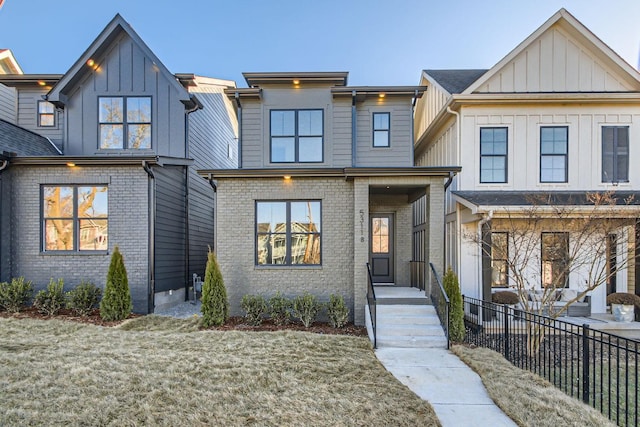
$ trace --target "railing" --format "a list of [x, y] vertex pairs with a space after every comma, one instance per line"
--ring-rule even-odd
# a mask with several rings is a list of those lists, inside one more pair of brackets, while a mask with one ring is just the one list
[[425, 270], [425, 265], [426, 265], [424, 261], [417, 261], [411, 260], [413, 261], [409, 261], [410, 265], [411, 281], [411, 287], [417, 288], [421, 290], [425, 290], [426, 286], [425, 275], [426, 271]]
[[638, 419], [640, 384], [639, 380], [640, 342], [589, 328], [588, 324], [578, 325], [527, 312], [505, 305], [500, 305], [463, 296], [465, 319], [467, 327], [465, 341], [470, 344], [490, 348], [503, 354], [505, 358], [517, 367], [531, 371], [546, 379], [569, 395], [579, 399], [596, 409], [621, 426], [638, 426]]
[[447, 342], [447, 347], [448, 349], [450, 344], [449, 337], [449, 327], [450, 323], [449, 318], [450, 314], [450, 302], [445, 290], [433, 264], [429, 263], [432, 275], [431, 292], [430, 298], [432, 303], [434, 306], [438, 315], [446, 336]]
[[373, 345], [374, 349], [377, 348], [376, 322], [377, 318], [376, 310], [377, 304], [370, 266], [370, 264], [366, 263], [368, 277], [367, 300], [369, 311], [372, 328], [373, 336]]

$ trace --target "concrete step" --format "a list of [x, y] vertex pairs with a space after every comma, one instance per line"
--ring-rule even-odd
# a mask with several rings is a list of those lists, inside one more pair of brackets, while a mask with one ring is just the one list
[[446, 348], [447, 343], [445, 336], [408, 336], [402, 337], [388, 336], [377, 334], [377, 344], [378, 348], [386, 347], [407, 348]]
[[400, 297], [396, 298], [377, 298], [377, 305], [429, 305], [430, 303], [429, 299], [425, 298], [403, 298]]
[[379, 335], [400, 337], [405, 336], [444, 336], [444, 332], [440, 324], [414, 324], [390, 324], [385, 322], [377, 323], [377, 332]]
[[376, 305], [376, 312], [378, 316], [413, 316], [417, 315], [426, 316], [437, 316], [437, 312], [436, 312], [434, 307], [430, 305]]
[[380, 315], [380, 313], [377, 317], [378, 324], [395, 325], [440, 325], [440, 319], [436, 316], [412, 315], [397, 316], [387, 315]]

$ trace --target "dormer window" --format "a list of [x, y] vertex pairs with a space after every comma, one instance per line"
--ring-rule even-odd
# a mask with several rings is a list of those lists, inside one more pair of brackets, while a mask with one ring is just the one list
[[300, 163], [323, 162], [323, 109], [316, 110], [272, 110], [270, 118], [271, 158], [271, 163]]
[[151, 97], [99, 97], [99, 149], [151, 149]]

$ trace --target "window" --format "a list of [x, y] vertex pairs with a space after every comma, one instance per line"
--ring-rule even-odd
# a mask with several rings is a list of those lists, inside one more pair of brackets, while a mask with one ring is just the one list
[[540, 132], [540, 182], [567, 182], [568, 137], [568, 127], [541, 127]]
[[373, 113], [373, 147], [390, 147], [390, 113]]
[[271, 162], [293, 163], [321, 162], [323, 161], [323, 110], [272, 110], [270, 123], [271, 141]]
[[492, 270], [491, 283], [492, 287], [508, 287], [508, 232], [491, 232], [491, 266]]
[[99, 97], [99, 149], [151, 149], [151, 97]]
[[614, 183], [621, 182], [628, 182], [629, 148], [629, 130], [628, 126], [606, 126], [602, 128], [602, 182], [610, 182]]
[[106, 251], [108, 247], [108, 193], [107, 186], [42, 186], [43, 243], [43, 251]]
[[542, 263], [542, 287], [554, 287], [559, 288], [568, 287], [569, 251], [569, 234], [565, 232], [548, 232], [542, 234], [541, 239], [542, 243], [541, 247]]
[[506, 183], [507, 165], [507, 128], [480, 128], [480, 183]]
[[616, 234], [608, 234], [606, 242], [606, 255], [607, 259], [606, 270], [607, 295], [617, 292], [617, 280], [616, 276], [617, 270], [617, 250], [618, 238]]
[[321, 261], [321, 201], [261, 201], [256, 203], [256, 232], [257, 236], [256, 253], [256, 264], [261, 265], [319, 265]]
[[45, 101], [38, 101], [38, 127], [51, 127], [55, 126], [55, 111], [54, 106], [52, 103]]

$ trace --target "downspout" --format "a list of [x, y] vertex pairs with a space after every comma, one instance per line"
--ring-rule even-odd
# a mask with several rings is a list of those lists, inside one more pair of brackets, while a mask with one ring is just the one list
[[478, 285], [479, 295], [478, 299], [483, 299], [483, 270], [482, 272], [483, 264], [483, 248], [484, 242], [483, 238], [482, 229], [483, 225], [490, 221], [495, 211], [491, 210], [487, 213], [483, 214], [482, 219], [478, 222], [477, 229], [480, 244], [479, 245], [479, 252], [478, 275]]
[[238, 160], [237, 164], [239, 169], [242, 169], [242, 127], [243, 129], [242, 122], [242, 106], [240, 101], [240, 97], [238, 92], [236, 92], [234, 98], [236, 102], [238, 113]]
[[154, 298], [155, 288], [155, 205], [155, 190], [154, 181], [155, 177], [153, 172], [149, 166], [147, 160], [142, 160], [142, 167], [148, 175], [148, 198], [149, 220], [149, 265], [148, 272], [149, 276], [148, 289], [148, 303], [147, 312], [152, 313], [155, 306]]
[[457, 166], [460, 166], [460, 162], [461, 146], [462, 137], [461, 132], [462, 132], [461, 121], [460, 113], [457, 112], [451, 109], [450, 106], [447, 106], [447, 112], [456, 116], [457, 137], [456, 140], [456, 156]]
[[352, 119], [352, 162], [351, 166], [356, 167], [357, 135], [357, 125], [356, 127], [357, 120], [356, 113], [357, 115], [356, 106], [356, 92], [354, 89], [352, 92], [352, 105], [351, 109]]
[[[455, 175], [453, 172], [449, 172], [449, 177], [444, 186], [445, 195], [444, 212], [445, 220], [444, 241], [443, 245], [444, 255], [445, 264], [446, 264], [447, 244], [447, 234], [446, 217], [448, 208], [446, 198], [446, 193], [448, 189], [452, 183]], [[457, 135], [457, 146], [456, 150], [459, 154], [460, 136], [460, 117], [459, 113], [453, 110], [447, 105], [447, 112], [456, 116]], [[460, 166], [459, 157], [456, 166]], [[457, 218], [456, 220], [456, 228], [458, 225]], [[459, 275], [460, 271], [459, 270], [455, 272]], [[458, 267], [459, 263], [454, 264]], [[458, 254], [461, 252], [458, 250]]]
[[[184, 295], [185, 301], [189, 301], [190, 267], [190, 188], [189, 165], [185, 165], [185, 231], [186, 229], [185, 238], [185, 266], [184, 270], [185, 274], [184, 280], [185, 296]], [[193, 108], [186, 110], [185, 115], [185, 158], [190, 158], [189, 127], [189, 114], [200, 109], [200, 105], [197, 101]]]
[[[2, 236], [4, 241], [8, 242], [9, 248], [5, 249], [6, 246], [0, 243], [0, 273], [2, 273], [2, 263], [3, 265], [2, 257], [4, 250], [8, 250], [9, 254], [11, 251], [10, 247], [11, 243], [11, 238], [4, 239], [4, 227], [2, 223], [3, 219], [3, 213], [4, 212], [0, 211], [0, 236]], [[4, 184], [1, 176], [3, 171], [8, 167], [9, 163], [9, 159], [2, 159], [0, 166], [0, 197], [4, 191]], [[4, 279], [6, 280], [4, 276], [8, 276], [6, 271], [0, 278], [0, 280]], [[11, 209], [13, 201], [9, 200], [9, 209]], [[9, 275], [11, 273], [9, 268]]]
[[215, 243], [217, 235], [217, 223], [216, 225], [217, 219], [217, 215], [216, 217], [215, 212], [217, 209], [217, 198], [215, 197], [215, 193], [217, 193], [217, 181], [213, 179], [211, 174], [210, 173], [207, 179], [214, 193], [214, 207], [213, 212], [214, 212], [213, 216], [214, 232], [214, 241], [212, 242], [213, 248], [214, 253], [216, 249], [216, 245]]
[[[414, 133], [415, 125], [415, 116], [414, 118], [415, 111], [415, 107], [417, 102], [418, 96], [418, 90], [416, 90], [414, 96], [412, 100], [411, 111], [411, 130], [410, 128], [411, 136], [411, 145], [412, 149], [410, 150], [411, 154], [411, 165], [415, 167], [415, 137]], [[445, 189], [446, 192], [446, 186]]]
[[9, 164], [9, 160], [6, 159], [1, 161], [3, 162], [0, 165], [0, 172], [1, 172], [7, 168]]

